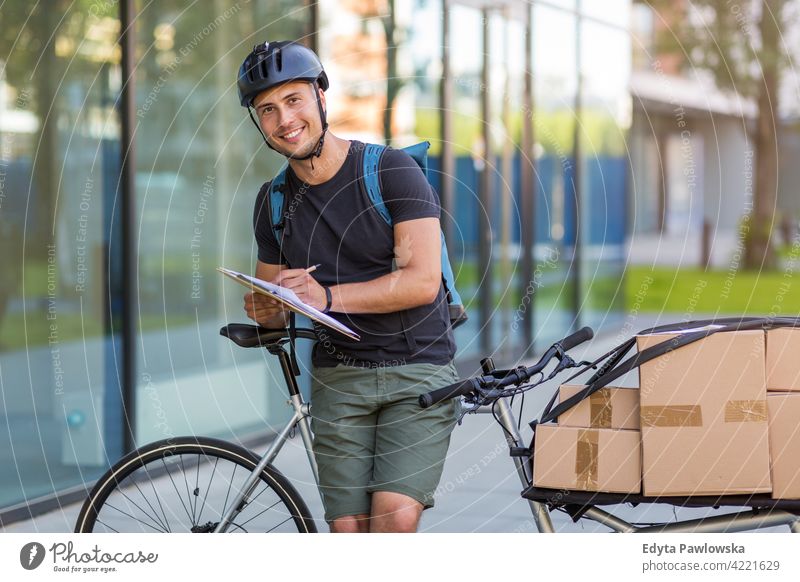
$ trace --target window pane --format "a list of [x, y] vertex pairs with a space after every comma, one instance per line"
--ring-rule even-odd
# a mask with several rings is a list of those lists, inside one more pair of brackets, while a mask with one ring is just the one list
[[117, 299], [116, 275], [107, 271], [111, 221], [119, 175], [119, 121], [115, 106], [120, 87], [119, 48], [116, 43], [120, 29], [114, 4], [76, 5], [9, 2], [0, 4], [0, 227], [2, 275], [0, 279], [0, 455], [0, 506], [8, 506], [58, 491], [94, 478], [121, 453], [121, 404], [113, 363], [117, 357], [106, 324], [109, 294]]
[[533, 10], [534, 112], [534, 153], [536, 157], [536, 173], [534, 177], [536, 193], [535, 214], [534, 278], [532, 286], [535, 304], [534, 337], [539, 347], [564, 336], [572, 326], [576, 307], [573, 290], [573, 255], [575, 243], [574, 134], [576, 121], [575, 104], [577, 89], [577, 41], [576, 18], [573, 14], [536, 4]]
[[583, 296], [582, 321], [593, 327], [605, 326], [621, 317], [624, 306], [623, 280], [628, 168], [627, 131], [630, 126], [631, 104], [628, 88], [631, 66], [631, 50], [629, 33], [591, 21], [585, 21], [582, 26], [581, 53], [583, 81], [581, 138], [582, 168], [581, 234], [584, 241], [581, 279]]
[[455, 330], [459, 358], [479, 354], [479, 332], [481, 328], [479, 286], [485, 278], [485, 273], [480, 272], [478, 259], [479, 213], [485, 210], [480, 208], [478, 192], [480, 173], [485, 167], [485, 152], [481, 130], [481, 116], [483, 44], [482, 12], [455, 4], [450, 10], [451, 72], [453, 87], [452, 120], [453, 126], [453, 149], [455, 173], [453, 182], [454, 198], [453, 210], [454, 214], [451, 255], [460, 293], [470, 316], [469, 320]]
[[288, 416], [285, 387], [276, 358], [257, 350], [240, 350], [219, 335], [219, 327], [228, 322], [248, 322], [242, 307], [245, 289], [216, 273], [218, 265], [244, 272], [254, 272], [256, 253], [252, 224], [254, 200], [261, 184], [270, 179], [285, 160], [267, 148], [238, 101], [235, 77], [241, 62], [254, 45], [267, 41], [301, 39], [310, 15], [294, 2], [247, 3], [209, 2], [203, 11], [187, 0], [171, 0], [157, 3], [137, 2], [137, 130], [136, 193], [140, 222], [137, 250], [139, 265], [138, 305], [140, 314], [137, 401], [137, 436], [140, 443], [182, 434], [230, 436], [272, 428]]

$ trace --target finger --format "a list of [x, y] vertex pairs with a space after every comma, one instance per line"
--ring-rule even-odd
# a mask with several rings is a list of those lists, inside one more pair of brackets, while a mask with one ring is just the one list
[[280, 271], [273, 282], [276, 284], [283, 286], [286, 286], [286, 281], [305, 277], [309, 274], [303, 269], [287, 269]]
[[254, 305], [273, 305], [278, 303], [277, 299], [261, 294], [257, 294], [254, 298]]
[[294, 279], [283, 283], [283, 287], [291, 290], [296, 293], [308, 290], [308, 283], [306, 280]]
[[280, 310], [253, 310], [247, 313], [248, 317], [256, 321], [258, 321], [266, 319], [270, 319], [278, 315]]

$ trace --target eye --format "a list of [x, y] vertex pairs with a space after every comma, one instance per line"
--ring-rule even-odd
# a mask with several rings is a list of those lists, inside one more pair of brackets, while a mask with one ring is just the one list
[[261, 109], [261, 113], [260, 114], [262, 117], [268, 113], [270, 113], [272, 112], [274, 108], [271, 106], [266, 106]]

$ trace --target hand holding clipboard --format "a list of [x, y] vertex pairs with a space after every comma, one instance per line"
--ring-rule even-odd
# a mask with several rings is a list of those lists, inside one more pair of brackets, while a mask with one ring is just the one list
[[[254, 292], [261, 293], [277, 300], [293, 311], [301, 314], [352, 339], [360, 342], [360, 336], [348, 327], [324, 313], [300, 300], [292, 290], [239, 272], [224, 268], [218, 267], [218, 271]], [[316, 269], [316, 265], [306, 269], [309, 273]]]

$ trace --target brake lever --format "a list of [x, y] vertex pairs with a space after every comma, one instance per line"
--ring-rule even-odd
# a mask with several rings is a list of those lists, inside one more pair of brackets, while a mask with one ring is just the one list
[[583, 361], [577, 362], [568, 355], [564, 353], [559, 363], [554, 369], [545, 381], [552, 379], [557, 374], [563, 370], [576, 367], [587, 366], [593, 369], [597, 369], [597, 365], [588, 361]]
[[554, 377], [563, 370], [574, 367], [578, 365], [568, 354], [564, 353], [561, 358], [559, 362], [547, 378], [546, 381], [548, 381]]
[[467, 414], [474, 413], [482, 406], [480, 402], [472, 402], [465, 400], [463, 403], [472, 404], [472, 408], [464, 408], [462, 405], [461, 413], [456, 423], [460, 426], [462, 423], [464, 418]]

